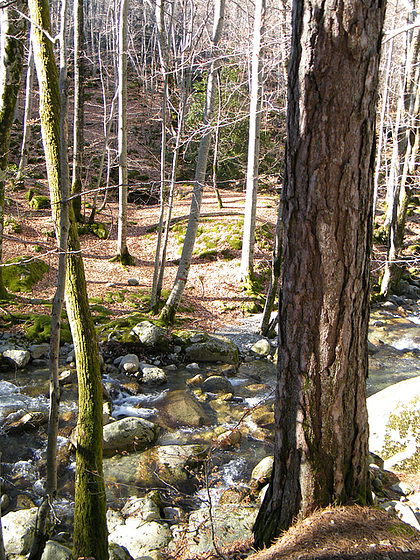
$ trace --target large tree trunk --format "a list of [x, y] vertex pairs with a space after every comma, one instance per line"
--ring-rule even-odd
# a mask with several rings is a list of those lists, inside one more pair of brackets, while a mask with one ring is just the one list
[[[19, 90], [23, 65], [23, 52], [25, 25], [25, 19], [18, 15], [14, 4], [6, 4], [0, 11], [1, 24], [0, 49], [0, 263], [2, 258], [2, 239], [4, 219], [4, 195], [7, 165], [10, 142], [10, 132], [13, 121], [17, 97]], [[3, 281], [2, 269], [0, 266], [0, 299], [7, 299], [7, 293]], [[25, 2], [19, 0], [16, 6], [19, 11], [25, 11]]]
[[[97, 560], [108, 560], [106, 513], [106, 502], [102, 463], [102, 391], [98, 349], [92, 316], [89, 307], [82, 257], [74, 215], [70, 206], [70, 221], [68, 266], [66, 284], [66, 296], [67, 310], [74, 343], [77, 368], [79, 392], [79, 413], [77, 429], [76, 456], [76, 474], [73, 554], [75, 558], [92, 556]], [[57, 229], [60, 219], [61, 185], [60, 122], [60, 102], [57, 71], [50, 36], [50, 20], [48, 4], [45, 0], [29, 0], [30, 16], [33, 23], [33, 44], [40, 94], [40, 111], [42, 132], [54, 221]]]
[[364, 503], [371, 501], [368, 467], [368, 425], [365, 386], [368, 371], [367, 338], [369, 311], [369, 268], [371, 243], [376, 91], [385, 3], [380, 0], [347, 0], [338, 4], [333, 0], [295, 0], [293, 7], [293, 34], [288, 87], [288, 132], [283, 196], [284, 258], [280, 306], [278, 378], [275, 407], [275, 461], [272, 479], [254, 527], [257, 547], [267, 545], [297, 518], [303, 518], [317, 507], [354, 500]]

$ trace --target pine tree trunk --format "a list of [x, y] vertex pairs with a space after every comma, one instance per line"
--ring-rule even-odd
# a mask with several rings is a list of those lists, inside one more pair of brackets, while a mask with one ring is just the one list
[[385, 6], [381, 0], [349, 0], [338, 4], [333, 0], [295, 0], [293, 8], [293, 35], [289, 74], [286, 158], [283, 196], [284, 254], [280, 300], [278, 377], [275, 406], [275, 458], [272, 478], [254, 527], [257, 547], [268, 545], [296, 519], [301, 519], [318, 507], [351, 501], [370, 504], [371, 496], [368, 466], [368, 423], [365, 387], [368, 370], [367, 337], [369, 314], [369, 275], [371, 242], [376, 100], [381, 37]]
[[[19, 0], [16, 7], [12, 4], [8, 4], [0, 10], [1, 26], [0, 43], [0, 264], [2, 260], [2, 247], [4, 219], [4, 196], [8, 155], [10, 143], [10, 132], [13, 121], [17, 97], [19, 90], [23, 65], [23, 51], [25, 27], [25, 20], [17, 14], [16, 8], [20, 11], [26, 11], [24, 2]], [[2, 270], [0, 266], [0, 299], [7, 299], [7, 294], [3, 280]]]

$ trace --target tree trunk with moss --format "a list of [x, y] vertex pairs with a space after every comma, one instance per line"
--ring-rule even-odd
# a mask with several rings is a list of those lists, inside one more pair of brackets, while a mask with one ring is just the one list
[[[76, 461], [75, 508], [73, 546], [73, 558], [93, 557], [97, 560], [108, 560], [106, 513], [106, 502], [102, 463], [102, 390], [98, 348], [93, 320], [90, 312], [82, 258], [74, 214], [70, 205], [69, 253], [67, 262], [66, 295], [67, 310], [74, 343], [77, 368], [79, 392], [79, 415], [77, 428]], [[57, 229], [59, 223], [61, 198], [60, 129], [60, 101], [57, 71], [50, 34], [50, 18], [47, 0], [29, 0], [30, 14], [33, 23], [33, 44], [40, 94], [40, 107], [41, 125], [54, 220]]]
[[[26, 3], [20, 0], [13, 4], [7, 3], [0, 11], [0, 23], [1, 27], [0, 36], [0, 154], [0, 263], [2, 258], [2, 239], [4, 220], [4, 200], [6, 175], [10, 140], [10, 132], [13, 121], [17, 97], [19, 90], [23, 65], [23, 55], [24, 35], [26, 26], [24, 18], [19, 15], [17, 9], [21, 12], [26, 12]], [[3, 280], [2, 270], [0, 266], [0, 299], [7, 299], [7, 294]]]
[[368, 463], [368, 422], [365, 385], [368, 372], [367, 338], [369, 315], [369, 289], [377, 80], [385, 3], [381, 0], [346, 0], [340, 4], [333, 0], [295, 0], [293, 6], [293, 34], [289, 73], [286, 157], [283, 196], [283, 220], [284, 230], [282, 284], [279, 319], [278, 370], [275, 406], [275, 457], [272, 478], [254, 527], [256, 547], [267, 546], [296, 520], [304, 518], [315, 509], [333, 503], [371, 503]]

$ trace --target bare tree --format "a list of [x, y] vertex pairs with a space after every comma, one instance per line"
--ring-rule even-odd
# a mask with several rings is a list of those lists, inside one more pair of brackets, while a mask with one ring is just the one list
[[265, 8], [265, 0], [255, 0], [254, 33], [251, 72], [251, 89], [249, 119], [248, 154], [246, 181], [246, 192], [242, 249], [240, 272], [240, 280], [245, 281], [253, 277], [253, 263], [255, 239], [255, 232], [257, 199], [260, 145], [261, 110], [262, 102], [262, 66], [260, 62], [261, 38], [264, 32]]
[[[160, 317], [166, 322], [173, 322], [175, 314], [182, 297], [189, 271], [195, 242], [199, 219], [209, 150], [212, 131], [211, 124], [214, 108], [217, 83], [216, 78], [219, 62], [217, 59], [212, 61], [207, 80], [206, 99], [203, 122], [203, 129], [197, 159], [191, 206], [186, 235], [175, 281], [170, 295], [161, 313]], [[220, 39], [224, 17], [225, 0], [215, 0], [214, 11], [214, 20], [212, 38], [212, 43], [214, 51]]]
[[118, 124], [118, 146], [119, 168], [119, 204], [118, 227], [117, 254], [117, 259], [124, 264], [132, 264], [133, 260], [129, 253], [127, 245], [127, 187], [128, 183], [127, 160], [127, 50], [128, 46], [127, 41], [128, 11], [129, 0], [121, 0], [120, 9], [118, 55], [118, 81], [119, 101]]

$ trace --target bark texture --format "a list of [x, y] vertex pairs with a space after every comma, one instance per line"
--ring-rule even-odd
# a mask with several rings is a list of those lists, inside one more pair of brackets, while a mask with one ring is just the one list
[[256, 546], [268, 545], [297, 518], [303, 518], [316, 508], [333, 502], [344, 503], [352, 499], [365, 504], [371, 501], [368, 467], [368, 422], [366, 406], [365, 384], [368, 371], [367, 338], [369, 307], [369, 266], [371, 241], [376, 95], [381, 38], [385, 6], [381, 0], [295, 0], [293, 6], [293, 31], [288, 90], [288, 131], [283, 199], [284, 246], [283, 283], [280, 298], [279, 363], [275, 410], [275, 462], [272, 480], [254, 527]]

